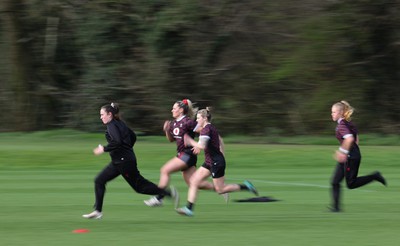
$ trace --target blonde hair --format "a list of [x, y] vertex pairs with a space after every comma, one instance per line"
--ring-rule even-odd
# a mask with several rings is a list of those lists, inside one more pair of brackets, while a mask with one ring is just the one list
[[184, 99], [182, 100], [174, 102], [179, 106], [179, 107], [183, 109], [183, 113], [188, 116], [188, 117], [193, 118], [197, 112], [197, 108], [194, 108], [194, 103], [193, 103], [188, 99]]
[[355, 110], [347, 101], [342, 100], [342, 101], [336, 103], [332, 106], [338, 107], [342, 113], [345, 120], [347, 121], [351, 121], [351, 117]]
[[210, 111], [211, 111], [211, 107], [207, 107], [204, 109], [202, 109], [197, 112], [197, 114], [204, 118], [206, 118], [208, 122], [211, 122], [212, 117]]

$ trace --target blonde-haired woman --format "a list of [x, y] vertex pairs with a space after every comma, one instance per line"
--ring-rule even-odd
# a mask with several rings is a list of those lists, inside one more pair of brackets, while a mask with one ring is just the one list
[[[196, 115], [196, 110], [193, 106], [193, 103], [188, 99], [184, 99], [175, 102], [172, 107], [171, 113], [174, 120], [170, 121], [165, 121], [163, 129], [168, 140], [171, 142], [175, 141], [177, 148], [177, 155], [163, 165], [160, 170], [160, 177], [158, 185], [161, 188], [166, 188], [170, 182], [170, 174], [181, 171], [184, 179], [188, 186], [192, 175], [196, 171], [197, 157], [197, 153], [194, 153], [191, 148], [184, 145], [184, 135], [187, 134], [194, 138], [195, 133], [194, 130], [196, 126], [196, 121], [192, 118]], [[164, 195], [160, 194], [160, 195], [152, 197], [144, 202], [147, 206], [153, 207], [162, 206]], [[210, 190], [214, 189], [213, 184], [209, 182], [203, 181], [200, 188]]]
[[197, 131], [200, 131], [199, 141], [197, 143], [190, 135], [185, 135], [185, 145], [194, 147], [195, 151], [204, 150], [205, 158], [204, 164], [198, 168], [191, 178], [189, 187], [187, 205], [181, 208], [176, 209], [179, 214], [187, 216], [193, 216], [194, 203], [195, 203], [199, 189], [208, 177], [212, 177], [214, 187], [216, 192], [220, 194], [225, 194], [231, 192], [242, 190], [246, 190], [258, 195], [256, 188], [248, 181], [246, 181], [242, 184], [225, 184], [225, 172], [226, 164], [223, 151], [223, 142], [215, 126], [211, 124], [211, 117], [210, 108], [200, 110], [197, 114]]
[[334, 157], [337, 163], [332, 179], [331, 186], [332, 184], [332, 193], [333, 203], [330, 209], [333, 212], [341, 212], [340, 201], [340, 192], [341, 188], [340, 183], [345, 178], [348, 189], [354, 189], [363, 186], [373, 181], [377, 181], [386, 186], [386, 181], [379, 171], [377, 171], [369, 175], [358, 177], [358, 172], [361, 160], [361, 153], [358, 145], [359, 143], [358, 131], [355, 125], [351, 121], [351, 117], [355, 109], [346, 101], [341, 101], [334, 104], [331, 109], [332, 120], [337, 122], [336, 133], [336, 137], [340, 143], [340, 147], [335, 153]]

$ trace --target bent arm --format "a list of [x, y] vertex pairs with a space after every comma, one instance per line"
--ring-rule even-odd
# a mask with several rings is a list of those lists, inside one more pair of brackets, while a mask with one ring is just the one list
[[344, 139], [342, 143], [340, 148], [341, 148], [347, 151], [351, 151], [350, 150], [355, 140], [353, 136], [351, 135], [345, 138]]
[[200, 135], [199, 140], [198, 142], [197, 142], [187, 134], [185, 134], [184, 137], [185, 144], [186, 146], [190, 146], [204, 150], [206, 146], [209, 139], [209, 137], [208, 136], [204, 136]]
[[221, 136], [219, 135], [220, 146], [220, 150], [223, 155], [224, 155], [224, 142]]
[[171, 122], [169, 121], [165, 121], [164, 124], [163, 129], [165, 133], [167, 139], [171, 142], [175, 141], [174, 137], [172, 135], [169, 130], [170, 130], [170, 126]]

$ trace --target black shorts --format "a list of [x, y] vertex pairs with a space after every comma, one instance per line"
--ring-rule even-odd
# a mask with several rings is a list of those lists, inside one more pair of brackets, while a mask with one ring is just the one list
[[197, 160], [197, 155], [195, 155], [190, 151], [185, 151], [183, 152], [179, 152], [176, 156], [184, 162], [185, 162], [188, 168], [193, 167], [191, 166], [196, 166]]
[[220, 158], [216, 160], [213, 160], [213, 163], [205, 163], [201, 166], [203, 167], [211, 171], [212, 178], [217, 178], [224, 177], [225, 173], [226, 163], [224, 158]]

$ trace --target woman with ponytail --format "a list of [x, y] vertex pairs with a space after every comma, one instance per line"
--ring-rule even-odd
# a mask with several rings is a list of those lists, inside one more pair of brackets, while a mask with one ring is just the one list
[[204, 150], [205, 157], [205, 161], [202, 166], [198, 168], [191, 178], [189, 187], [187, 205], [181, 208], [175, 209], [179, 214], [187, 216], [193, 216], [194, 204], [197, 198], [197, 193], [203, 182], [211, 176], [215, 190], [219, 194], [226, 194], [232, 192], [243, 190], [249, 191], [258, 196], [258, 192], [251, 182], [245, 180], [243, 184], [225, 184], [225, 172], [226, 164], [224, 154], [224, 150], [223, 142], [215, 126], [211, 124], [211, 117], [210, 108], [200, 110], [197, 114], [197, 131], [200, 132], [199, 140], [197, 143], [188, 133], [184, 137], [185, 145], [193, 149], [197, 152], [200, 150]]
[[335, 153], [334, 157], [337, 163], [331, 182], [333, 203], [330, 209], [333, 212], [341, 212], [340, 201], [341, 181], [345, 178], [348, 189], [354, 189], [363, 186], [373, 181], [377, 181], [386, 186], [386, 181], [379, 171], [377, 171], [369, 175], [358, 177], [358, 172], [361, 160], [361, 153], [359, 147], [359, 140], [358, 131], [355, 125], [351, 121], [351, 117], [355, 109], [346, 101], [341, 101], [334, 104], [331, 109], [332, 120], [337, 122], [336, 133], [336, 137], [340, 143], [340, 147]]
[[[168, 186], [170, 179], [170, 174], [181, 171], [183, 178], [188, 186], [190, 183], [190, 179], [192, 175], [196, 170], [197, 157], [197, 153], [194, 153], [191, 148], [184, 145], [184, 135], [187, 134], [194, 137], [195, 133], [196, 121], [193, 119], [196, 113], [196, 109], [193, 108], [192, 102], [188, 99], [184, 99], [175, 102], [172, 107], [172, 117], [175, 118], [171, 121], [165, 121], [163, 129], [167, 138], [171, 142], [176, 142], [177, 150], [177, 155], [171, 159], [160, 168], [160, 177], [158, 185], [160, 188], [164, 188]], [[144, 202], [147, 206], [153, 207], [162, 206], [164, 197], [161, 193], [160, 195], [152, 197]], [[200, 188], [210, 190], [214, 188], [212, 183], [205, 181], [201, 183]]]
[[113, 103], [102, 106], [100, 110], [100, 118], [107, 129], [105, 133], [105, 137], [107, 141], [107, 145], [100, 145], [93, 150], [95, 155], [99, 155], [105, 152], [109, 152], [112, 161], [97, 175], [94, 181], [95, 185], [95, 200], [94, 211], [88, 214], [84, 214], [83, 217], [89, 219], [100, 219], [103, 215], [102, 211], [105, 192], [107, 183], [120, 175], [124, 178], [129, 185], [138, 193], [142, 194], [167, 196], [175, 199], [175, 208], [179, 198], [177, 192], [172, 186], [170, 190], [160, 188], [155, 184], [149, 181], [142, 176], [138, 170], [136, 157], [133, 148], [136, 141], [136, 135], [120, 118], [118, 104]]

